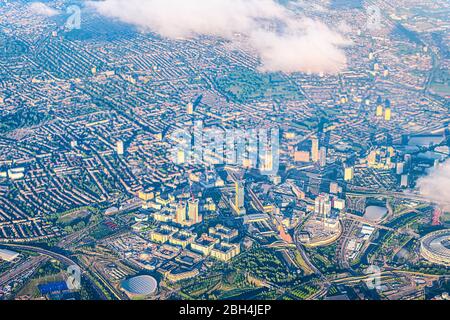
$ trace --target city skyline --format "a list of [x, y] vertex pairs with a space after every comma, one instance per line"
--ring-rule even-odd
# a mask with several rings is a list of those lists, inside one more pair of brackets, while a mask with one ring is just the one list
[[0, 0], [0, 300], [148, 300], [197, 301], [378, 300], [449, 300], [450, 286], [450, 111], [448, 0], [400, 0], [394, 3], [384, 0], [162, 0], [48, 1]]

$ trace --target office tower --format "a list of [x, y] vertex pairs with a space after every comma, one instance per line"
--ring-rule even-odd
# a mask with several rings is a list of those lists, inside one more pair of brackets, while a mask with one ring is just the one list
[[406, 188], [410, 187], [409, 186], [409, 175], [407, 174], [405, 174], [401, 176], [401, 187]]
[[272, 172], [274, 168], [274, 156], [272, 148], [269, 144], [264, 146], [260, 146], [259, 150], [259, 168], [261, 172]]
[[183, 224], [185, 223], [186, 219], [186, 204], [181, 202], [177, 205], [176, 212], [176, 223]]
[[319, 162], [321, 167], [325, 167], [327, 162], [327, 149], [326, 147], [322, 147], [320, 148], [319, 157]]
[[384, 109], [383, 105], [383, 101], [381, 97], [379, 95], [376, 102], [377, 109], [376, 110], [376, 116], [378, 117], [382, 117], [383, 115]]
[[398, 175], [402, 175], [404, 172], [405, 167], [405, 163], [403, 162], [399, 162], [398, 164], [397, 162], [396, 174]]
[[354, 176], [354, 167], [352, 166], [344, 166], [344, 179], [345, 181], [349, 181], [353, 180]]
[[319, 142], [318, 138], [314, 137], [313, 139], [312, 137], [312, 142], [311, 153], [312, 161], [314, 162], [318, 162], [319, 160]]
[[203, 122], [201, 121], [195, 121], [194, 124], [194, 129], [193, 133], [194, 137], [194, 143], [192, 151], [192, 159], [195, 163], [196, 164], [203, 163], [205, 143], [204, 140], [204, 131]]
[[244, 205], [245, 193], [244, 183], [242, 181], [239, 181], [235, 182], [235, 204], [234, 202], [235, 209], [238, 214], [245, 214], [245, 209]]
[[376, 111], [376, 116], [378, 117], [382, 117], [383, 115], [384, 109], [382, 105], [378, 105]]
[[390, 121], [392, 117], [391, 108], [386, 108], [385, 111], [385, 119], [386, 121]]
[[117, 141], [116, 146], [116, 150], [118, 155], [123, 155], [124, 153], [124, 146], [123, 141], [119, 141], [121, 140]]
[[261, 170], [263, 172], [272, 172], [274, 169], [274, 165], [273, 156], [271, 152], [270, 152], [265, 155], [263, 164]]
[[200, 222], [199, 209], [199, 199], [193, 199], [188, 201], [188, 215], [189, 221], [195, 224]]
[[177, 155], [177, 164], [184, 164], [186, 161], [186, 155], [184, 150], [183, 149], [179, 149], [181, 150], [178, 150]]
[[194, 106], [192, 102], [191, 102], [187, 104], [187, 114], [192, 115], [194, 114]]
[[385, 119], [386, 121], [390, 121], [391, 119], [392, 114], [391, 111], [391, 104], [390, 100], [386, 99], [385, 104]]
[[237, 208], [240, 208], [244, 206], [244, 197], [245, 193], [244, 186], [242, 182], [243, 181], [239, 181], [235, 183], [236, 193], [235, 204]]
[[326, 194], [320, 194], [315, 200], [315, 213], [320, 216], [323, 216], [324, 220], [331, 215], [332, 204], [331, 201], [330, 196]]
[[340, 199], [336, 197], [334, 197], [332, 201], [332, 204], [333, 208], [341, 211], [345, 209], [345, 206], [346, 204], [344, 199]]

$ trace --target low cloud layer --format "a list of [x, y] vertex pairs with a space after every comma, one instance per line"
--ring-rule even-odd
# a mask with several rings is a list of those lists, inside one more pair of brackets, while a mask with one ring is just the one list
[[417, 186], [420, 193], [425, 197], [434, 203], [439, 205], [444, 208], [450, 209], [450, 160], [447, 160], [445, 163], [436, 168], [431, 171], [429, 175], [423, 178], [419, 179]]
[[34, 2], [29, 5], [29, 7], [30, 11], [35, 14], [38, 15], [49, 17], [57, 15], [61, 13], [57, 10], [50, 7], [46, 4], [41, 2]]
[[132, 24], [145, 31], [151, 31], [168, 38], [190, 38], [202, 35], [218, 36], [234, 42], [237, 35], [244, 36], [249, 46], [256, 51], [262, 62], [261, 70], [269, 72], [281, 71], [290, 73], [295, 72], [322, 73], [334, 74], [344, 69], [347, 62], [343, 47], [350, 43], [340, 34], [331, 30], [324, 23], [296, 15], [285, 7], [272, 0], [106, 0], [98, 2], [89, 1], [88, 5], [94, 8], [102, 15]]

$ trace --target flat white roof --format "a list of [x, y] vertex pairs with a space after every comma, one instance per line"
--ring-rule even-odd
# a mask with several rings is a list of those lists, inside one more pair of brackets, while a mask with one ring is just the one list
[[4, 249], [0, 249], [0, 259], [3, 260], [8, 261], [8, 262], [12, 261], [18, 257], [19, 255], [19, 253], [12, 251]]

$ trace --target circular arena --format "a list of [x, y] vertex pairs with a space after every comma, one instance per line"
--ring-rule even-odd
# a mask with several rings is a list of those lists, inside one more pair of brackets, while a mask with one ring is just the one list
[[446, 230], [442, 230], [428, 234], [421, 241], [421, 253], [422, 257], [429, 261], [433, 263], [450, 266], [450, 229]]
[[128, 279], [121, 282], [121, 289], [127, 293], [130, 298], [142, 298], [150, 296], [156, 293], [158, 285], [156, 279], [152, 277], [147, 275], [142, 275], [144, 276], [139, 276]]

